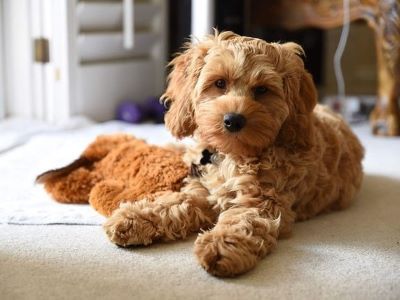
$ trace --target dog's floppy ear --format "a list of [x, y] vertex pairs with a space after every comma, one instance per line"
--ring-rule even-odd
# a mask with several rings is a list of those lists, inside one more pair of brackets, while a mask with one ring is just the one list
[[290, 107], [294, 113], [306, 114], [312, 112], [317, 103], [317, 92], [311, 75], [305, 70], [303, 61], [300, 56], [304, 56], [304, 51], [301, 46], [292, 42], [281, 44], [283, 50], [282, 55], [284, 59], [285, 69], [283, 80], [285, 96], [288, 98]]
[[187, 49], [172, 60], [169, 65], [173, 69], [169, 75], [167, 88], [165, 92], [161, 97], [162, 101], [167, 102], [168, 110], [165, 117], [166, 126], [175, 137], [180, 138], [192, 135], [197, 126], [194, 119], [193, 97], [192, 96], [196, 83], [204, 63], [204, 57], [206, 56], [210, 43], [205, 41], [198, 44], [190, 44], [186, 45]]
[[307, 147], [310, 143], [312, 134], [311, 117], [313, 110], [317, 103], [317, 91], [311, 75], [305, 70], [301, 55], [305, 55], [303, 49], [298, 45], [294, 43], [286, 43], [282, 45], [283, 66], [283, 84], [284, 94], [289, 107], [289, 115], [282, 127], [278, 138], [281, 143], [293, 146]]

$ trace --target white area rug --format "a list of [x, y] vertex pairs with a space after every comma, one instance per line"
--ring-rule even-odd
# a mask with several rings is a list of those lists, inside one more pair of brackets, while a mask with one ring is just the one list
[[0, 200], [0, 223], [15, 224], [75, 224], [98, 225], [105, 220], [88, 205], [71, 205], [55, 203], [46, 193], [41, 185], [35, 185], [34, 181], [37, 175], [47, 170], [63, 166], [76, 159], [89, 143], [94, 140], [97, 135], [121, 132], [127, 132], [152, 143], [161, 145], [175, 141], [162, 125], [139, 125], [135, 126], [120, 122], [110, 122], [102, 124], [92, 125], [88, 122], [75, 120], [64, 127], [51, 128], [47, 125], [36, 122], [28, 122], [24, 120], [16, 120], [0, 125], [0, 136], [2, 140], [0, 148], [3, 152], [0, 156], [0, 188], [2, 192]]

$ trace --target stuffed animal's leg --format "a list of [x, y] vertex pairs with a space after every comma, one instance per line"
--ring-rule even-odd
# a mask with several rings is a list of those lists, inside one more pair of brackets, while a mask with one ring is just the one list
[[89, 196], [89, 202], [92, 207], [98, 212], [104, 216], [110, 217], [113, 212], [119, 207], [121, 203], [137, 201], [137, 199], [145, 199], [152, 201], [165, 192], [161, 191], [156, 193], [144, 194], [138, 194], [138, 190], [135, 185], [131, 186], [126, 186], [123, 180], [111, 179], [107, 179], [109, 180], [104, 180], [96, 184], [92, 189]]
[[[89, 145], [79, 158], [66, 166], [60, 168], [47, 171], [39, 175], [36, 179], [36, 183], [42, 183], [49, 194], [57, 201], [63, 203], [88, 203], [89, 199], [89, 194], [92, 188], [102, 179], [100, 175], [92, 169], [94, 164], [103, 158], [113, 149], [117, 146], [127, 141], [132, 141], [136, 138], [125, 134], [119, 134], [117, 135], [106, 135], [97, 137], [96, 140]], [[137, 139], [138, 145], [145, 143]]]
[[104, 228], [109, 238], [112, 242], [121, 246], [138, 245], [147, 245], [156, 240], [162, 240], [167, 241], [185, 238], [186, 236], [203, 228], [209, 228], [212, 224], [216, 216], [206, 199], [208, 192], [203, 188], [194, 189], [192, 184], [192, 188], [190, 193], [184, 191], [178, 192], [167, 192], [154, 200], [154, 201], [142, 200], [130, 203], [123, 203], [119, 209], [117, 209], [105, 223]]
[[104, 180], [96, 184], [92, 189], [89, 196], [89, 202], [92, 207], [101, 214], [105, 216], [110, 216], [113, 211], [119, 207], [121, 201], [125, 201], [131, 197], [124, 197], [126, 189], [125, 185], [123, 181], [112, 179], [113, 180]]
[[196, 241], [194, 250], [199, 262], [204, 269], [213, 275], [226, 277], [241, 274], [253, 268], [259, 260], [268, 254], [276, 245], [281, 219], [280, 215], [276, 216], [263, 208], [261, 203], [265, 201], [260, 200], [260, 204], [255, 207], [236, 206], [228, 209], [220, 214], [218, 221], [214, 228], [199, 235]]
[[58, 202], [71, 204], [72, 203], [88, 203], [89, 198], [89, 194], [92, 188], [99, 180], [98, 175], [84, 168], [79, 168], [74, 170], [70, 173], [66, 175], [62, 176], [50, 176], [43, 182], [46, 190]]

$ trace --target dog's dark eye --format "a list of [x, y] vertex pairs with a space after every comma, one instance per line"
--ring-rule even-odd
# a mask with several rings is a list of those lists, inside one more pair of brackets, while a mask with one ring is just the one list
[[255, 96], [260, 96], [265, 94], [269, 91], [268, 90], [265, 86], [259, 86], [255, 88], [254, 91]]
[[215, 82], [215, 86], [220, 89], [225, 89], [226, 87], [226, 81], [222, 79], [220, 79]]
[[171, 104], [171, 100], [169, 99], [167, 99], [162, 102], [162, 103], [166, 112], [169, 111]]

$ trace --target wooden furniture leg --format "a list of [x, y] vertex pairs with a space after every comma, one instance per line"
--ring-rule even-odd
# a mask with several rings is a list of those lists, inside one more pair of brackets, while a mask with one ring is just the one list
[[377, 54], [378, 74], [378, 86], [377, 101], [374, 109], [370, 116], [370, 121], [374, 135], [400, 136], [400, 110], [399, 106], [400, 88], [400, 2], [397, 0], [378, 1], [378, 13], [375, 18], [375, 24], [372, 26], [375, 30]]

